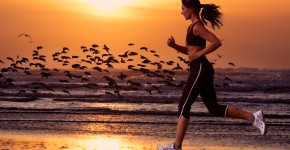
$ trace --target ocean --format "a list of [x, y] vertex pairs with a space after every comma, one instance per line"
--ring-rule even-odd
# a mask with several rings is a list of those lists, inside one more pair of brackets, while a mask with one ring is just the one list
[[[181, 96], [183, 87], [178, 85], [187, 80], [188, 71], [180, 71], [175, 74], [171, 85], [169, 85], [159, 78], [153, 77], [149, 77], [139, 72], [120, 70], [116, 70], [109, 73], [100, 73], [92, 71], [88, 77], [89, 81], [81, 81], [81, 79], [70, 79], [64, 76], [62, 71], [53, 73], [51, 77], [46, 78], [39, 75], [40, 71], [31, 71], [33, 75], [27, 75], [16, 73], [9, 73], [4, 75], [14, 79], [13, 86], [7, 85], [1, 78], [0, 107], [1, 113], [32, 113], [41, 115], [44, 114], [67, 114], [116, 115], [136, 116], [137, 115], [144, 115], [150, 117], [147, 119], [136, 119], [128, 120], [129, 122], [156, 123], [174, 123], [175, 119], [162, 120], [150, 119], [151, 115], [154, 119], [157, 115], [169, 116], [169, 118], [176, 118], [178, 100]], [[264, 110], [266, 118], [281, 118], [279, 122], [272, 122], [276, 125], [281, 124], [289, 124], [290, 112], [290, 70], [285, 70], [249, 69], [245, 68], [243, 69], [216, 69], [215, 74], [215, 81], [218, 99], [220, 103], [230, 104], [252, 112], [260, 109]], [[216, 118], [209, 113], [199, 96], [197, 100], [193, 105], [191, 110], [192, 116], [210, 117]], [[104, 120], [80, 119], [70, 119], [70, 117], [59, 117], [53, 121], [104, 121]], [[1, 114], [1, 120], [12, 120], [25, 121], [26, 117], [16, 118]], [[105, 76], [115, 80], [116, 85], [110, 86]], [[128, 76], [123, 80], [117, 78], [121, 73]], [[106, 121], [110, 122], [127, 121], [125, 120], [112, 119]], [[71, 71], [71, 74], [80, 74], [84, 71]], [[40, 118], [40, 120], [51, 120], [50, 116], [49, 118]], [[131, 82], [141, 84], [136, 86], [131, 84]], [[58, 82], [66, 79], [70, 82]]]

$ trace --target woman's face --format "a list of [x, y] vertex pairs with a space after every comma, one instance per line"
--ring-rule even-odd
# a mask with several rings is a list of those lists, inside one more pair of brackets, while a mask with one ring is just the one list
[[181, 13], [185, 18], [186, 20], [191, 19], [192, 11], [191, 9], [187, 7], [182, 4], [182, 9]]

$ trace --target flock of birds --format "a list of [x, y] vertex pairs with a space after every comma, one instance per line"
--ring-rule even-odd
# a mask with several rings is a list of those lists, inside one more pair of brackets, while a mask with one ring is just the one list
[[[69, 82], [74, 79], [78, 79], [84, 82], [90, 82], [89, 77], [93, 76], [91, 72], [87, 70], [93, 69], [94, 71], [107, 73], [109, 74], [102, 77], [108, 84], [104, 87], [111, 89], [103, 94], [121, 97], [120, 90], [124, 87], [118, 86], [118, 81], [119, 80], [123, 81], [129, 76], [122, 72], [117, 76], [117, 80], [110, 76], [110, 70], [114, 69], [114, 64], [120, 64], [127, 65], [128, 70], [141, 73], [150, 78], [158, 79], [158, 82], [167, 86], [178, 87], [182, 88], [186, 82], [182, 81], [176, 85], [174, 76], [176, 75], [176, 71], [182, 71], [189, 70], [181, 67], [185, 65], [188, 69], [189, 61], [178, 55], [179, 62], [171, 61], [165, 61], [161, 59], [159, 54], [157, 54], [155, 50], [150, 50], [146, 47], [140, 47], [138, 51], [134, 51], [128, 50], [124, 53], [114, 56], [109, 47], [105, 43], [102, 47], [97, 44], [93, 44], [89, 47], [83, 46], [79, 47], [85, 56], [83, 57], [76, 55], [69, 55], [71, 50], [67, 47], [63, 47], [61, 51], [52, 53], [52, 60], [57, 63], [59, 63], [66, 68], [71, 68], [62, 72], [64, 73], [65, 78], [58, 81], [62, 83]], [[59, 73], [63, 70], [46, 68], [48, 56], [42, 54], [43, 46], [37, 46], [35, 50], [33, 50], [32, 59], [18, 56], [16, 58], [8, 57], [6, 58], [8, 62], [0, 61], [4, 66], [4, 64], [9, 67], [1, 68], [0, 79], [0, 84], [2, 87], [17, 87], [14, 83], [17, 80], [9, 77], [9, 72], [14, 72], [18, 73], [22, 72], [27, 75], [32, 75], [31, 70], [39, 69], [41, 78], [47, 79], [54, 75], [54, 71]], [[29, 91], [36, 94], [40, 88], [42, 88], [55, 92], [55, 90], [51, 88], [44, 83], [38, 82], [34, 82], [30, 84], [37, 85], [35, 89]], [[154, 90], [158, 93], [162, 93], [159, 87], [152, 85], [148, 81], [150, 88], [143, 89], [151, 95]], [[127, 80], [127, 85], [133, 89], [141, 88], [142, 84], [138, 82], [130, 80]], [[33, 42], [31, 36], [27, 34], [21, 34], [17, 37], [23, 37], [29, 38], [29, 42]], [[76, 69], [84, 73], [80, 75], [74, 74], [71, 69]], [[96, 86], [94, 87], [100, 86], [96, 83], [89, 83], [84, 85], [89, 87]], [[213, 60], [211, 64], [215, 64], [222, 56], [217, 53], [217, 59]], [[27, 90], [19, 89], [19, 94], [28, 92]], [[72, 94], [67, 90], [62, 90], [63, 93]], [[128, 46], [133, 47], [135, 43], [129, 43]], [[224, 77], [225, 80], [232, 81], [229, 77]], [[235, 67], [234, 63], [231, 62], [227, 64]], [[229, 84], [225, 82], [222, 86], [229, 86]], [[172, 68], [170, 69], [163, 69], [165, 68]], [[139, 59], [135, 61], [138, 57]], [[152, 61], [157, 59], [157, 61]], [[148, 69], [153, 68], [155, 69]]]

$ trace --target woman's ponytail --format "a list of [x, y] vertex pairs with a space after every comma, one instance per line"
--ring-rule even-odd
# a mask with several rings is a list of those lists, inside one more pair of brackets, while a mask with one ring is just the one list
[[202, 9], [201, 10], [200, 16], [202, 21], [203, 21], [205, 25], [209, 25], [207, 24], [210, 23], [212, 28], [215, 29], [217, 26], [218, 30], [222, 25], [223, 27], [222, 19], [222, 15], [223, 15], [219, 10], [220, 8], [221, 7], [214, 4], [202, 4], [200, 5]]

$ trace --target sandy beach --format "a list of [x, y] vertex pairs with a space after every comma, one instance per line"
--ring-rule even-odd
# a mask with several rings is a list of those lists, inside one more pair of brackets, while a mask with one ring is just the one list
[[[171, 139], [167, 138], [154, 137], [150, 136], [123, 135], [90, 135], [54, 134], [46, 133], [48, 134], [38, 133], [16, 132], [1, 132], [0, 141], [1, 150], [67, 150], [131, 150], [156, 150], [157, 143], [163, 143], [170, 142]], [[213, 141], [206, 137], [202, 138], [198, 137], [197, 139], [193, 138], [186, 140], [184, 145], [183, 150], [242, 150], [240, 149], [247, 150], [286, 150], [290, 147], [268, 147], [267, 145], [263, 145], [255, 144], [257, 145], [240, 146], [236, 146], [229, 142], [222, 144], [217, 144]], [[198, 141], [198, 145], [193, 144]], [[196, 142], [191, 142], [192, 139]]]
[[[157, 123], [146, 121], [146, 119], [152, 119], [152, 115], [135, 115], [131, 116], [127, 115], [83, 114], [64, 114], [44, 113], [39, 116], [35, 113], [14, 113], [0, 113], [0, 142], [1, 150], [93, 150], [156, 150], [157, 144], [164, 145], [170, 143], [174, 140], [176, 123], [166, 123], [166, 119], [171, 120], [176, 116], [161, 116], [157, 115], [154, 117], [160, 119], [164, 118], [163, 122]], [[269, 130], [266, 136], [260, 136], [259, 131], [247, 123], [237, 120], [230, 123], [231, 119], [210, 117], [193, 117], [183, 145], [183, 150], [276, 150], [288, 150], [290, 146], [289, 131], [289, 126], [286, 124], [276, 124], [274, 119], [269, 118], [268, 121]], [[95, 121], [77, 121], [77, 117], [84, 118], [95, 118]], [[69, 117], [71, 121], [65, 121], [65, 116]], [[53, 118], [61, 118], [64, 120], [53, 120]], [[141, 118], [143, 121], [137, 121], [136, 118]], [[15, 119], [7, 119], [8, 116]], [[136, 121], [129, 121], [131, 119]]]

